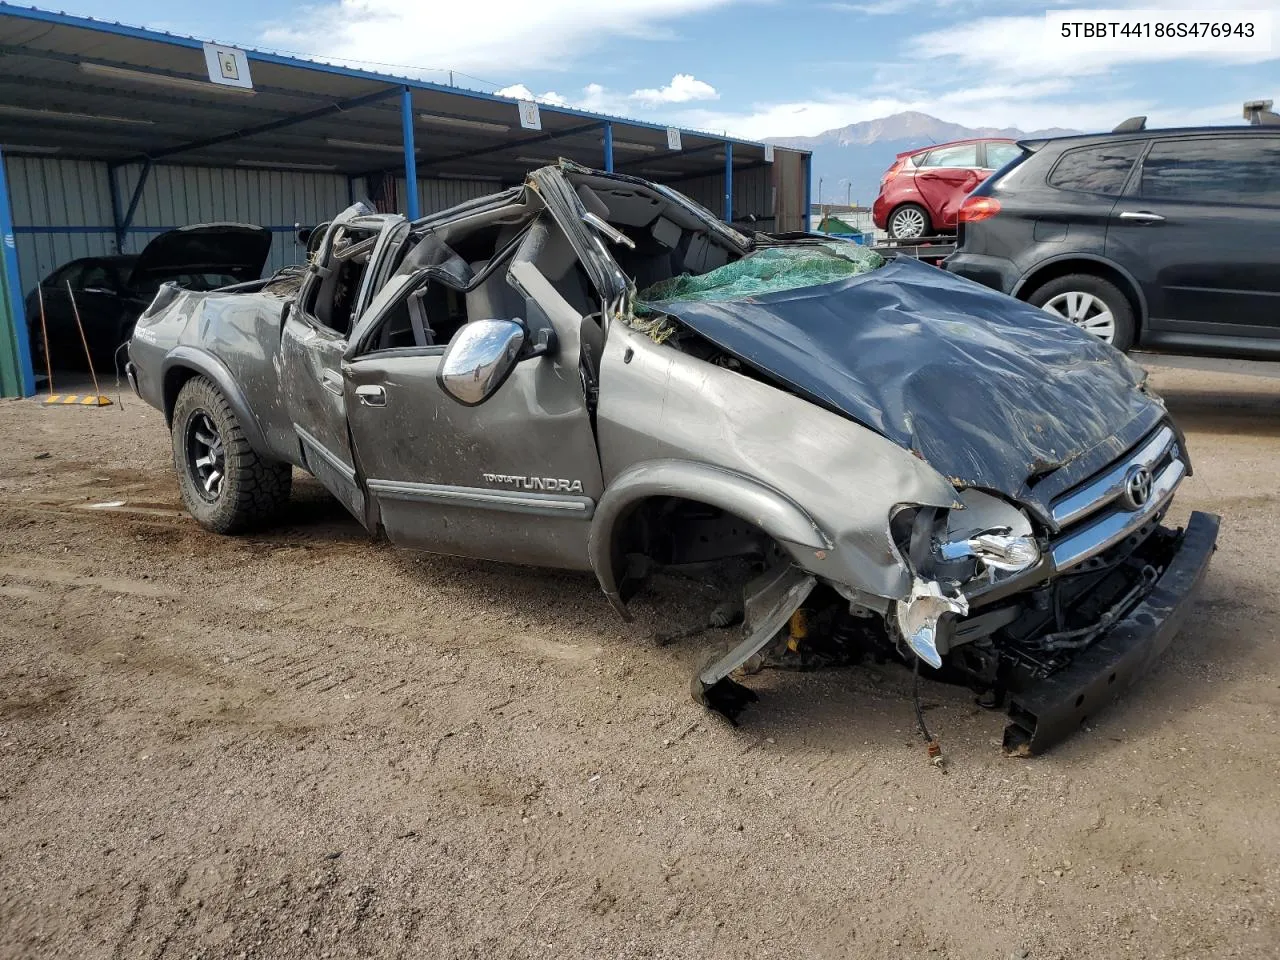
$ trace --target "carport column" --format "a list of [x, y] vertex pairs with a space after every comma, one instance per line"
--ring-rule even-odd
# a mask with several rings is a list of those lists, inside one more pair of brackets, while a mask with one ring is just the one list
[[611, 122], [604, 122], [603, 130], [604, 170], [611, 173], [614, 172], [613, 130]]
[[723, 220], [731, 225], [733, 221], [733, 143], [725, 142], [725, 192]]
[[8, 186], [3, 154], [0, 152], [0, 239], [3, 245], [3, 270], [0, 279], [0, 292], [5, 297], [0, 312], [8, 315], [8, 330], [0, 329], [0, 396], [29, 396], [35, 393], [35, 381], [30, 352], [14, 230], [11, 213]]
[[402, 91], [402, 120], [404, 155], [404, 165], [406, 184], [406, 210], [409, 221], [419, 219], [418, 184], [416, 166], [416, 151], [414, 135], [414, 121], [412, 91], [407, 85]]
[[123, 215], [117, 172], [119, 167], [115, 164], [108, 164], [107, 169], [109, 193], [117, 254], [123, 253], [124, 236]]
[[812, 167], [812, 153], [803, 156], [804, 178], [802, 227], [805, 233], [811, 230], [811, 215]]

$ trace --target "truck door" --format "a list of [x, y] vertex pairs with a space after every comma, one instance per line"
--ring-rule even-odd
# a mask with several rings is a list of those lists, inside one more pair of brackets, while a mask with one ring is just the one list
[[286, 408], [299, 443], [303, 465], [362, 522], [366, 522], [365, 497], [358, 479], [348, 433], [346, 404], [341, 366], [365, 291], [364, 278], [368, 271], [377, 269], [374, 251], [386, 254], [386, 244], [378, 242], [386, 231], [404, 220], [400, 217], [366, 215], [366, 208], [357, 203], [332, 221], [283, 326], [280, 350], [280, 382]]
[[[527, 230], [512, 224], [513, 237], [488, 260], [466, 262], [442, 243], [435, 260], [446, 264], [473, 289], [461, 292], [434, 278], [423, 283], [396, 276], [376, 298], [353, 339], [345, 368], [347, 410], [355, 451], [382, 524], [392, 542], [440, 553], [575, 569], [589, 569], [587, 542], [593, 508], [604, 487], [580, 370], [580, 329], [584, 316], [600, 309], [560, 228], [545, 214]], [[551, 353], [522, 361], [496, 393], [477, 406], [462, 406], [436, 383], [447, 341], [469, 321], [519, 318], [534, 330], [550, 326], [557, 341]]]

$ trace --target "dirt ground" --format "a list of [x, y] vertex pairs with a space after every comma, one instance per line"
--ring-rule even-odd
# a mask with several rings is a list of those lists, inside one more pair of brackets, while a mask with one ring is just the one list
[[1003, 759], [998, 748], [1004, 715], [978, 710], [966, 690], [927, 683], [928, 717], [951, 761], [946, 776], [929, 766], [913, 727], [909, 673], [895, 666], [806, 673], [768, 671], [749, 681], [762, 695], [736, 730], [700, 710], [686, 692], [708, 638], [659, 645], [656, 635], [695, 622], [713, 602], [682, 581], [664, 581], [636, 602], [637, 622], [618, 621], [589, 577], [409, 554], [372, 542], [314, 483], [302, 480], [279, 528], [243, 539], [207, 535], [180, 511], [162, 416], [126, 395], [123, 409], [45, 408], [32, 401], [0, 401], [0, 957], [87, 958], [674, 957], [1212, 958], [1280, 956], [1280, 630], [1279, 377], [1159, 368], [1153, 379], [1186, 430], [1197, 473], [1180, 490], [1174, 519], [1197, 507], [1224, 515], [1220, 546], [1195, 613], [1156, 670], [1090, 728], [1040, 759]]

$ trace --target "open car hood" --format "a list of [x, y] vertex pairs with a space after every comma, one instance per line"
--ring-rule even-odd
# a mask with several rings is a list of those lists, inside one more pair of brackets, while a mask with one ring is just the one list
[[821, 285], [718, 302], [664, 302], [662, 310], [737, 358], [817, 403], [848, 416], [917, 454], [956, 485], [993, 490], [1025, 504], [1052, 527], [1047, 501], [1121, 455], [1164, 416], [1163, 404], [1143, 390], [1144, 372], [1121, 353], [1039, 309], [917, 261], [900, 257], [869, 273]]
[[260, 278], [269, 254], [272, 238], [269, 230], [261, 226], [237, 223], [210, 223], [186, 226], [160, 234], [149, 242], [135, 262], [129, 281], [130, 287], [140, 287], [186, 274], [224, 274], [235, 278], [238, 283]]

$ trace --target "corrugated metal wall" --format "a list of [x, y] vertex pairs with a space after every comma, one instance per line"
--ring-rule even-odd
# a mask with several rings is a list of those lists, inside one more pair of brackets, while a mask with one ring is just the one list
[[[295, 242], [294, 223], [310, 226], [330, 218], [349, 204], [348, 179], [339, 174], [233, 168], [156, 165], [147, 180], [122, 252], [139, 252], [154, 235], [177, 226], [220, 220], [260, 224], [273, 230], [273, 243], [267, 271], [301, 260], [304, 250]], [[80, 257], [109, 255], [117, 252], [106, 163], [39, 157], [6, 157], [23, 294], [59, 265]], [[499, 190], [500, 184], [466, 180], [419, 180], [420, 209], [426, 214]], [[135, 164], [116, 171], [121, 206], [127, 207], [141, 168]]]
[[105, 163], [48, 158], [6, 157], [6, 168], [23, 296], [52, 269], [72, 259], [115, 253], [110, 196]]
[[[295, 242], [294, 224], [310, 226], [329, 218], [349, 204], [347, 177], [337, 174], [233, 168], [219, 168], [158, 165], [152, 169], [143, 191], [126, 244], [126, 252], [139, 252], [156, 233], [194, 223], [217, 221], [234, 221], [262, 225], [273, 231], [273, 242], [266, 270], [301, 261], [306, 250]], [[118, 170], [122, 204], [127, 204], [141, 167], [131, 166]]]
[[[772, 165], [766, 165], [744, 170], [735, 170], [733, 181], [733, 214], [735, 222], [741, 228], [748, 215], [756, 215], [757, 222], [750, 226], [754, 229], [769, 231], [774, 229], [775, 204]], [[675, 188], [722, 217], [724, 208], [724, 174], [703, 177], [679, 181], [671, 184]]]
[[[315, 225], [348, 205], [350, 195], [347, 177], [337, 174], [253, 169], [156, 165], [146, 183], [122, 252], [137, 252], [158, 232], [193, 223], [226, 220], [260, 224], [273, 230], [274, 240], [267, 270], [298, 261], [304, 252], [294, 239], [293, 224]], [[24, 294], [53, 269], [78, 257], [116, 254], [107, 164], [100, 162], [20, 156], [6, 158], [16, 243]], [[799, 229], [795, 224], [776, 225], [775, 213], [778, 209], [773, 164], [734, 172], [734, 218], [741, 224], [750, 213], [757, 217], [756, 229]], [[501, 190], [501, 183], [471, 180], [419, 180], [418, 188], [421, 213], [430, 213]], [[676, 182], [672, 185], [720, 216], [723, 212], [723, 174]], [[137, 165], [120, 168], [116, 173], [121, 206], [127, 207], [141, 168]], [[397, 190], [403, 196], [405, 184], [400, 179]]]
[[[504, 188], [501, 183], [493, 181], [461, 180], [419, 180], [418, 185], [419, 211], [422, 216], [444, 210], [464, 202], [499, 192]], [[397, 180], [398, 197], [404, 195], [406, 181], [402, 178]]]

